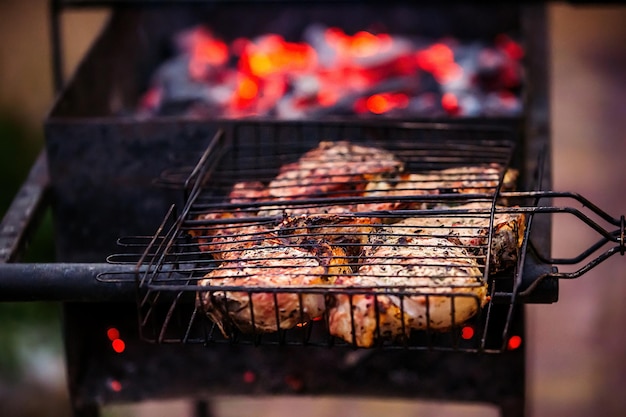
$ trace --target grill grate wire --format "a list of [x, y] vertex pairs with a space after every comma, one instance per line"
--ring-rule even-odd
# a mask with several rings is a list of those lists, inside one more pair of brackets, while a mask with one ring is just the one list
[[[313, 320], [304, 320], [303, 299], [315, 295], [322, 297], [325, 311], [333, 307], [333, 297], [348, 296], [350, 306], [356, 299], [373, 296], [376, 345], [391, 348], [486, 351], [491, 348], [485, 337], [465, 340], [460, 337], [462, 326], [472, 326], [478, 334], [490, 334], [480, 299], [471, 293], [434, 290], [428, 282], [399, 286], [392, 283], [365, 288], [333, 284], [275, 286], [255, 285], [226, 285], [203, 287], [199, 282], [208, 272], [232, 269], [219, 257], [239, 252], [236, 248], [224, 249], [231, 243], [223, 242], [221, 250], [210, 252], [203, 244], [207, 234], [226, 235], [245, 245], [263, 239], [268, 230], [294, 251], [317, 240], [331, 241], [340, 234], [344, 241], [336, 244], [345, 250], [344, 260], [334, 267], [353, 270], [361, 267], [365, 233], [358, 228], [359, 221], [375, 219], [367, 233], [386, 228], [393, 232], [389, 236], [402, 238], [402, 228], [393, 223], [410, 218], [476, 220], [483, 226], [456, 226], [458, 238], [481, 240], [471, 253], [462, 242], [450, 243], [450, 250], [464, 250], [463, 260], [479, 266], [469, 276], [475, 279], [468, 287], [478, 287], [489, 275], [489, 250], [497, 202], [515, 150], [507, 129], [464, 129], [458, 126], [367, 125], [363, 126], [289, 123], [271, 124], [240, 123], [228, 132], [219, 132], [186, 182], [187, 203], [178, 216], [172, 211], [162, 227], [162, 236], [154, 238], [138, 263], [145, 271], [138, 280], [140, 322], [143, 338], [157, 342], [211, 343], [215, 342], [292, 345], [358, 345], [353, 336], [358, 321], [351, 312], [349, 320], [353, 338], [345, 340], [328, 334], [329, 316], [326, 312]], [[359, 145], [384, 149], [400, 159], [409, 178], [391, 198], [378, 190], [366, 197], [352, 190], [345, 194], [329, 174], [320, 181], [329, 191], [316, 196], [299, 195], [265, 201], [261, 198], [228, 201], [227, 195], [238, 182], [251, 180], [268, 186], [285, 165], [294, 163], [318, 144], [321, 139], [336, 143], [346, 140]], [[292, 295], [298, 299], [300, 323], [292, 328], [277, 328], [272, 332], [259, 331], [255, 323], [245, 332], [230, 324], [222, 333], [203, 311], [197, 298], [208, 289], [224, 294], [241, 293], [247, 301], [250, 321], [260, 320], [254, 308], [255, 297], [268, 295], [275, 322], [279, 322], [280, 297]], [[400, 322], [398, 340], [386, 341], [379, 309], [390, 299], [398, 301]], [[433, 299], [449, 299], [449, 332], [430, 329]], [[426, 324], [423, 330], [409, 331], [406, 321], [407, 306], [417, 299], [425, 305]], [[411, 262], [420, 267], [428, 259], [433, 269], [451, 268], [449, 259], [429, 260], [428, 256], [398, 257], [393, 263]], [[462, 323], [455, 320], [458, 306], [465, 298], [479, 313]], [[285, 226], [285, 220], [303, 212], [305, 219], [321, 216], [321, 224]], [[421, 238], [448, 237], [439, 232], [440, 226], [424, 224]], [[476, 174], [451, 171], [466, 166], [491, 167], [490, 171]], [[429, 250], [429, 244], [405, 244], [401, 247], [416, 251]], [[280, 261], [278, 266], [261, 265], [256, 272], [285, 269]], [[360, 179], [351, 182], [351, 186], [360, 191], [368, 182]], [[379, 210], [391, 200], [402, 209]], [[438, 183], [457, 183], [456, 187], [441, 190]], [[377, 266], [385, 257], [370, 256], [370, 262]], [[381, 184], [397, 181], [390, 175], [379, 180]], [[480, 207], [472, 209], [456, 208], [469, 202]], [[324, 215], [340, 224], [323, 224]], [[249, 257], [250, 262], [263, 263], [262, 257]], [[381, 243], [378, 248], [393, 248], [394, 244]], [[371, 278], [385, 279], [384, 274], [371, 274]], [[246, 230], [263, 227], [266, 231]], [[130, 239], [122, 244], [133, 245]], [[337, 209], [339, 214], [327, 213]]]

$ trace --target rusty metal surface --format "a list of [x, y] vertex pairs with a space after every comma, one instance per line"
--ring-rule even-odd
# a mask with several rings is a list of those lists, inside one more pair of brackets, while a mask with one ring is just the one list
[[142, 234], [151, 236], [170, 206], [181, 201], [182, 195], [180, 191], [160, 186], [155, 181], [164, 170], [174, 165], [184, 165], [194, 152], [204, 147], [214, 132], [210, 124], [199, 122], [179, 123], [175, 122], [167, 123], [152, 122], [135, 124], [104, 121], [76, 124], [69, 121], [50, 121], [47, 126], [47, 139], [46, 143], [50, 166], [53, 218], [55, 224], [56, 244], [58, 260], [62, 262], [104, 262], [107, 255], [118, 250], [116, 242], [120, 236]]
[[24, 250], [30, 234], [37, 226], [37, 221], [44, 209], [49, 185], [46, 154], [42, 152], [38, 157], [25, 181], [21, 187], [0, 223], [0, 264], [17, 261]]
[[[191, 346], [150, 344], [139, 341], [136, 327], [127, 320], [136, 308], [131, 304], [68, 304], [64, 312], [69, 326], [68, 363], [75, 404], [79, 406], [136, 401], [150, 398], [207, 397], [222, 395], [260, 396], [281, 394], [294, 395], [322, 395], [379, 398], [425, 398], [450, 401], [475, 401], [493, 404], [507, 409], [514, 416], [523, 416], [525, 347], [498, 355], [483, 355], [442, 352], [388, 351], [375, 349], [359, 350], [339, 348], [292, 347], [229, 345]], [[106, 332], [109, 327], [115, 327], [127, 345], [122, 353], [115, 353]], [[523, 331], [523, 309], [519, 309], [515, 321], [516, 331]]]

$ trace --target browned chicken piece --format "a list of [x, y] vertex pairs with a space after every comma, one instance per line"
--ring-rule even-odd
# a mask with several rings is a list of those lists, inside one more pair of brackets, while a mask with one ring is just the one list
[[[334, 283], [336, 275], [351, 273], [343, 250], [321, 243], [306, 250], [302, 248], [286, 246], [280, 242], [271, 240], [258, 247], [242, 251], [236, 260], [228, 260], [206, 275], [198, 284], [209, 288], [205, 291], [198, 292], [198, 300], [211, 320], [217, 324], [225, 337], [229, 337], [231, 324], [243, 332], [249, 333], [254, 332], [263, 333], [292, 328], [297, 325], [321, 317], [327, 307], [322, 292], [308, 292], [302, 288]], [[280, 291], [268, 292], [252, 291], [256, 289], [280, 289]], [[220, 290], [221, 287], [238, 287], [233, 291]]]
[[397, 173], [403, 170], [404, 164], [392, 153], [381, 148], [355, 144], [347, 141], [321, 141], [317, 147], [305, 153], [296, 162], [284, 165], [275, 179], [269, 183], [269, 193], [272, 197], [282, 199], [290, 199], [324, 197], [347, 191], [362, 190], [368, 180], [381, 173]]
[[[197, 216], [195, 220], [215, 221], [215, 223], [189, 230], [190, 235], [197, 238], [200, 250], [210, 253], [218, 260], [236, 259], [242, 250], [255, 246], [266, 239], [275, 237], [271, 231], [271, 227], [253, 220], [257, 213], [257, 209], [238, 208], [228, 211], [214, 210]], [[243, 204], [263, 200], [268, 198], [267, 188], [259, 181], [240, 181], [233, 185], [226, 201], [233, 204]], [[224, 221], [230, 219], [245, 219], [250, 220], [230, 223]]]
[[429, 188], [425, 189], [417, 182], [410, 181], [411, 176], [416, 174], [401, 173], [394, 178], [381, 178], [370, 181], [366, 186], [363, 192], [363, 197], [381, 197], [380, 201], [358, 203], [355, 210], [359, 212], [382, 211], [387, 211], [403, 209], [423, 209], [427, 208], [427, 203], [418, 199], [412, 201], [407, 199], [401, 200], [396, 199], [396, 197], [435, 196], [439, 193], [437, 188]]
[[[215, 260], [229, 260], [236, 259], [240, 256], [242, 251], [265, 244], [268, 239], [272, 239], [277, 237], [276, 233], [266, 224], [257, 222], [253, 220], [229, 223], [217, 223], [209, 225], [204, 228], [197, 228], [190, 231], [191, 235], [197, 238], [198, 245], [199, 249], [212, 255]], [[197, 220], [211, 220], [248, 219], [251, 214], [239, 211], [231, 213], [223, 212], [214, 212], [208, 213], [198, 216]]]
[[[456, 167], [442, 170], [417, 173], [401, 173], [392, 178], [386, 177], [375, 178], [366, 185], [363, 193], [364, 197], [389, 197], [388, 201], [361, 204], [357, 205], [357, 211], [369, 211], [407, 209], [426, 209], [434, 204], [426, 200], [393, 200], [397, 197], [435, 196], [446, 193], [457, 193], [462, 194], [495, 192], [503, 168], [497, 164], [485, 165]], [[505, 173], [502, 183], [502, 191], [515, 190], [518, 175], [518, 171], [514, 169], [508, 169]]]
[[[458, 211], [459, 214], [445, 214], [406, 218], [392, 224], [377, 228], [375, 232], [370, 235], [368, 245], [363, 250], [363, 256], [366, 258], [381, 245], [401, 245], [406, 244], [406, 236], [416, 236], [445, 238], [456, 244], [461, 245], [470, 253], [476, 256], [479, 262], [484, 266], [487, 253], [490, 220], [489, 209], [492, 203], [484, 202], [475, 202], [454, 207], [451, 211]], [[515, 265], [518, 258], [518, 251], [522, 243], [525, 229], [525, 216], [521, 213], [499, 213], [495, 212], [493, 226], [493, 233], [490, 254], [490, 274], [500, 272]], [[497, 207], [497, 210], [505, 210], [505, 207]]]
[[331, 334], [359, 347], [372, 347], [378, 339], [392, 340], [402, 337], [408, 337], [411, 330], [448, 330], [465, 322], [478, 313], [487, 301], [487, 286], [473, 257], [462, 248], [454, 245], [447, 239], [406, 237], [412, 244], [408, 246], [379, 246], [367, 256], [355, 275], [339, 276], [335, 282], [336, 287], [345, 287], [345, 293], [333, 294], [329, 304], [329, 330]]
[[363, 245], [367, 243], [369, 236], [373, 231], [374, 220], [367, 217], [358, 217], [353, 214], [347, 215], [332, 215], [305, 215], [285, 218], [276, 229], [278, 235], [296, 245], [304, 245], [311, 242], [325, 241], [334, 246], [342, 247], [351, 258], [357, 257]]
[[261, 181], [241, 181], [234, 184], [228, 196], [228, 201], [233, 204], [254, 202], [255, 201], [263, 201], [269, 199], [269, 193], [267, 188]]
[[[416, 188], [424, 190], [439, 190], [439, 193], [487, 193], [495, 191], [498, 184], [503, 168], [501, 165], [494, 163], [486, 165], [463, 166], [428, 172], [411, 174], [405, 178], [405, 182], [398, 185], [399, 188]], [[510, 169], [505, 172], [502, 183], [502, 190], [514, 190], [518, 176], [518, 171], [514, 169]]]
[[345, 214], [354, 213], [356, 210], [356, 204], [328, 204], [303, 205], [285, 204], [272, 204], [260, 207], [258, 214], [259, 217], [279, 217], [283, 216], [288, 217], [292, 217], [304, 215], [316, 215]]

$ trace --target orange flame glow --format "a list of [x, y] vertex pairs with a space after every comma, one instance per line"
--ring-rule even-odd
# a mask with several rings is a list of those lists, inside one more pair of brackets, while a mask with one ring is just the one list
[[451, 93], [446, 93], [442, 96], [441, 103], [443, 108], [447, 113], [452, 114], [458, 114], [460, 110], [457, 97]]
[[237, 97], [246, 100], [251, 100], [255, 98], [258, 93], [259, 87], [256, 81], [249, 77], [242, 77], [239, 82], [237, 88]]
[[346, 58], [362, 58], [375, 55], [389, 49], [392, 42], [391, 36], [387, 34], [380, 34], [376, 35], [366, 31], [359, 31], [352, 36], [348, 35], [339, 28], [328, 28], [325, 33], [326, 42], [337, 51], [340, 56]]
[[416, 58], [418, 66], [424, 70], [433, 74], [433, 75], [438, 82], [444, 83], [455, 80], [462, 75], [462, 69], [458, 64], [454, 62], [454, 53], [450, 47], [442, 43], [436, 43], [428, 48], [417, 53]]
[[222, 65], [227, 62], [229, 55], [228, 47], [224, 42], [213, 39], [205, 39], [204, 41], [195, 43], [192, 53], [193, 59], [213, 65]]
[[386, 112], [390, 109], [390, 104], [388, 100], [383, 96], [379, 94], [371, 96], [367, 99], [366, 104], [367, 108], [374, 114], [381, 114]]
[[335, 91], [331, 89], [321, 90], [318, 94], [317, 99], [319, 104], [324, 107], [328, 107], [333, 105], [337, 102], [339, 98], [339, 94]]
[[243, 48], [240, 63], [240, 70], [248, 72], [252, 75], [259, 77], [265, 77], [272, 74], [283, 73], [296, 73], [309, 71], [316, 65], [317, 59], [317, 55], [314, 49], [309, 45], [305, 43], [298, 43], [288, 42], [278, 35], [267, 35], [256, 42], [249, 42]]
[[362, 102], [357, 102], [355, 106], [355, 111], [362, 114], [366, 110], [375, 114], [381, 114], [386, 113], [394, 109], [405, 108], [409, 105], [409, 98], [406, 94], [400, 93], [381, 93], [379, 94], [375, 94], [367, 98], [364, 103]]
[[206, 75], [209, 68], [221, 66], [226, 64], [229, 58], [229, 49], [226, 43], [213, 37], [209, 30], [203, 28], [194, 30], [188, 37], [187, 44], [188, 53], [190, 57], [188, 67], [190, 78], [198, 80], [203, 79]]
[[[170, 96], [170, 88], [165, 84], [181, 67], [178, 63], [184, 61], [182, 75], [189, 88], [193, 112], [219, 112], [220, 117], [242, 117], [258, 115], [275, 115], [279, 117], [301, 117], [324, 108], [323, 114], [347, 110], [351, 106], [353, 111], [360, 115], [403, 114], [423, 111], [441, 113], [441, 109], [451, 116], [473, 113], [483, 104], [466, 93], [466, 88], [486, 88], [491, 93], [505, 92], [499, 98], [503, 108], [515, 111], [520, 102], [514, 92], [519, 90], [522, 79], [518, 61], [525, 55], [522, 46], [505, 34], [495, 37], [495, 46], [479, 49], [489, 58], [489, 51], [498, 58], [497, 77], [480, 77], [475, 73], [477, 65], [468, 64], [463, 69], [454, 59], [469, 52], [462, 43], [448, 37], [423, 46], [410, 37], [362, 30], [348, 33], [337, 27], [326, 28], [319, 26], [304, 34], [311, 43], [289, 41], [279, 34], [263, 34], [253, 38], [241, 37], [225, 42], [207, 27], [197, 26], [177, 36], [176, 42], [183, 59], [155, 80], [158, 84], [141, 96], [139, 106], [142, 113], [165, 109]], [[428, 72], [439, 85], [434, 87], [430, 78], [421, 77]], [[120, 337], [107, 336], [112, 341]]]

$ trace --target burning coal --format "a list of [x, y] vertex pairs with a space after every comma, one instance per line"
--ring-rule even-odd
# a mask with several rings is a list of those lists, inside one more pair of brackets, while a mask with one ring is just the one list
[[500, 35], [490, 44], [452, 39], [429, 40], [365, 31], [349, 34], [338, 28], [311, 25], [305, 30], [301, 42], [289, 41], [276, 34], [265, 34], [252, 39], [240, 38], [227, 42], [206, 27], [196, 27], [180, 33], [176, 39], [177, 53], [158, 68], [148, 90], [141, 99], [138, 111], [141, 116], [181, 114], [216, 118], [269, 117], [284, 119], [302, 119], [326, 116], [339, 116], [434, 117], [441, 116], [482, 117], [515, 116], [521, 113], [521, 92], [523, 80], [522, 60], [524, 53], [522, 46], [506, 35]]

